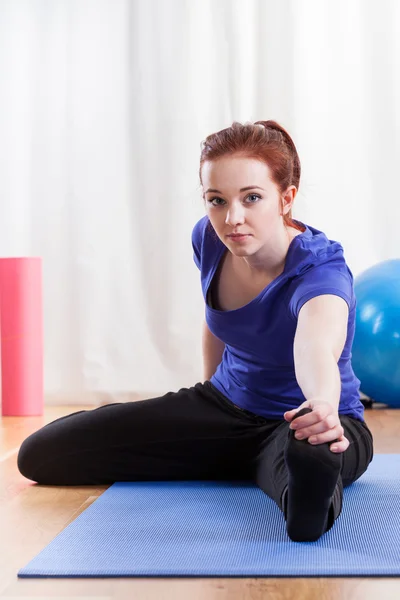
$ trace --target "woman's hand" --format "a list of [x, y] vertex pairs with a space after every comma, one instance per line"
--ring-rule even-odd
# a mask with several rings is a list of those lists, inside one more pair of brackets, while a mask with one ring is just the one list
[[[296, 430], [295, 439], [302, 439], [308, 438], [308, 442], [314, 445], [335, 441], [335, 443], [330, 446], [330, 450], [334, 452], [344, 452], [348, 448], [350, 444], [348, 440], [344, 435], [344, 430], [339, 419], [338, 410], [332, 406], [329, 402], [321, 400], [308, 400], [295, 409], [285, 412], [283, 415], [286, 421], [291, 422], [296, 413], [303, 408], [307, 407], [312, 409], [312, 412], [295, 419], [290, 428]], [[298, 437], [301, 432], [302, 438]], [[337, 451], [333, 449], [337, 447]]]

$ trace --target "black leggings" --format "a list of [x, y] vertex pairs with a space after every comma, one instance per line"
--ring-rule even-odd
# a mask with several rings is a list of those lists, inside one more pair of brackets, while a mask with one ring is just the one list
[[[288, 479], [283, 452], [289, 429], [289, 423], [283, 420], [270, 420], [237, 407], [208, 381], [158, 397], [134, 402], [114, 403], [90, 410], [79, 411], [57, 419], [30, 435], [21, 445], [18, 456], [18, 467], [22, 475], [40, 484], [69, 486], [111, 484], [118, 481], [171, 480], [251, 480], [276, 502], [282, 511], [282, 495]], [[339, 480], [342, 490], [360, 477], [366, 470], [373, 457], [373, 437], [366, 424], [352, 417], [339, 416], [350, 446], [343, 454], [343, 464]], [[334, 494], [334, 518], [340, 515], [342, 498]]]

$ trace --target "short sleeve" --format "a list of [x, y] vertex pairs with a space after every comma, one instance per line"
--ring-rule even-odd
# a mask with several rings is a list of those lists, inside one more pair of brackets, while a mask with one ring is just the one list
[[204, 222], [204, 217], [197, 222], [193, 228], [192, 233], [192, 241], [193, 255], [193, 259], [198, 269], [201, 270], [201, 253], [203, 240]]
[[311, 298], [325, 294], [331, 294], [339, 296], [345, 300], [351, 310], [354, 298], [353, 277], [344, 260], [335, 260], [315, 266], [299, 277], [294, 280], [289, 291], [289, 311], [292, 317], [297, 319], [301, 308]]

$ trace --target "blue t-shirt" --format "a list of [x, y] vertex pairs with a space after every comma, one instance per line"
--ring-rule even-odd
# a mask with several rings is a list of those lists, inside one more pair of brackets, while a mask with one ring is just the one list
[[203, 216], [195, 225], [192, 232], [193, 259], [201, 273], [201, 283], [205, 306], [205, 318], [210, 331], [226, 344], [222, 359], [210, 381], [215, 387], [236, 405], [266, 418], [282, 420], [284, 412], [296, 408], [306, 400], [295, 378], [293, 346], [299, 311], [303, 304], [313, 297], [325, 294], [334, 294], [344, 299], [349, 307], [349, 314], [346, 343], [338, 363], [341, 379], [341, 389], [339, 413], [364, 421], [364, 409], [359, 392], [360, 381], [354, 374], [351, 363], [351, 349], [354, 337], [356, 302], [353, 285], [353, 276], [344, 259], [343, 248], [340, 243], [329, 239], [324, 233], [299, 221], [306, 230], [291, 241], [287, 254], [284, 271], [260, 292], [251, 302], [238, 309], [223, 311], [211, 307], [208, 300], [210, 284], [222, 257], [227, 248], [217, 236], [207, 216]]

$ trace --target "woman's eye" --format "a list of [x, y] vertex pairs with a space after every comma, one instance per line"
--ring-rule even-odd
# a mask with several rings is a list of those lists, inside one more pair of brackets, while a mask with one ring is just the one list
[[[222, 199], [218, 197], [216, 197], [209, 199], [209, 203], [215, 206], [219, 206], [221, 204], [213, 204], [214, 202], [214, 200], [222, 200], [224, 203], [223, 199]], [[246, 197], [248, 198], [246, 199], [251, 198], [261, 199], [261, 197], [257, 194], [250, 194], [250, 195]], [[250, 204], [254, 204], [257, 202], [251, 201]]]
[[221, 198], [217, 197], [213, 198], [212, 198], [208, 200], [209, 203], [214, 205], [215, 207], [215, 204], [213, 204], [214, 200], [222, 200]]
[[249, 198], [251, 197], [255, 198], [254, 197], [258, 199], [262, 198], [257, 194], [251, 194], [247, 197]]

